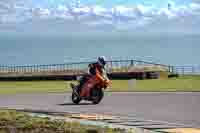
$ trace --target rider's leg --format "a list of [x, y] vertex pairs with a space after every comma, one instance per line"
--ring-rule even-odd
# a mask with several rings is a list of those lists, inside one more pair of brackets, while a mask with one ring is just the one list
[[82, 91], [81, 90], [83, 86], [87, 81], [89, 77], [88, 76], [84, 76], [79, 80], [78, 91]]

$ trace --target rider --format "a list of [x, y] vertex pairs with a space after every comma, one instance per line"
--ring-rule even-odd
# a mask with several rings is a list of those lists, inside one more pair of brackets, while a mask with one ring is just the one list
[[100, 58], [99, 56], [96, 63], [93, 63], [88, 65], [89, 69], [89, 74], [94, 75], [96, 75], [97, 71], [102, 75], [105, 70], [106, 60], [104, 56], [101, 56]]
[[87, 76], [85, 76], [79, 80], [79, 84], [78, 89], [79, 87], [78, 91], [81, 91], [79, 90], [83, 87], [84, 83], [94, 76], [96, 76], [102, 80], [104, 80], [102, 76], [103, 76], [104, 70], [105, 72], [106, 58], [103, 56], [99, 57], [98, 56], [97, 62], [89, 64], [88, 66], [89, 68], [89, 75]]

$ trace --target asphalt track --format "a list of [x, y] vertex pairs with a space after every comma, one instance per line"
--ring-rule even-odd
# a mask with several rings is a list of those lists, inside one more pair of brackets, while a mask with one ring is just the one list
[[[28, 94], [6, 95], [0, 95], [0, 108], [7, 108], [18, 109], [22, 108], [36, 110], [46, 110], [58, 112], [63, 112], [86, 113], [90, 113], [107, 114], [117, 116], [121, 116], [128, 125], [132, 122], [132, 126], [136, 125], [140, 127], [146, 123], [151, 122], [150, 127], [165, 127], [175, 125], [178, 127], [187, 127], [200, 128], [200, 93], [196, 92], [183, 93], [141, 93], [137, 92], [133, 93], [113, 93], [109, 92], [109, 94], [105, 94], [103, 101], [97, 105], [93, 105], [87, 102], [83, 102], [79, 105], [74, 105], [70, 100], [70, 93], [64, 94], [55, 93], [41, 94]], [[138, 124], [142, 122], [143, 124]], [[148, 127], [148, 123], [146, 126]]]

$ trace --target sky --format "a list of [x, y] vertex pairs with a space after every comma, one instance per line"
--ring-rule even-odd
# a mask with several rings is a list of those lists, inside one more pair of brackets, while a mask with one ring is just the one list
[[161, 32], [193, 33], [200, 33], [198, 29], [200, 22], [200, 0], [132, 0], [0, 0], [0, 32], [51, 32], [55, 33], [59, 32], [76, 31], [80, 31], [101, 30], [108, 31], [112, 30], [127, 31], [144, 32], [148, 31]]
[[[168, 2], [173, 2], [171, 1], [164, 0], [166, 1], [160, 0], [32, 0], [30, 1], [34, 4], [32, 5], [37, 5], [39, 4], [53, 7], [56, 6], [60, 5], [61, 4], [67, 4], [72, 3], [76, 1], [77, 1], [82, 4], [87, 5], [100, 5], [110, 7], [117, 5], [135, 5], [140, 4], [149, 5], [153, 5], [159, 7], [165, 6]], [[192, 1], [190, 0], [173, 0], [174, 3], [181, 5], [180, 4], [184, 5], [189, 3]]]

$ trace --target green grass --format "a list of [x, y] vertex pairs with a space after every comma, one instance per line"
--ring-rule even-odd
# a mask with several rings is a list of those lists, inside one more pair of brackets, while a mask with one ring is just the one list
[[[120, 129], [113, 129], [106, 127], [106, 126], [102, 128], [97, 126], [86, 125], [82, 125], [78, 122], [66, 122], [62, 120], [57, 119], [51, 120], [49, 117], [43, 118], [35, 116], [33, 117], [26, 113], [13, 111], [4, 110], [0, 110], [0, 133], [9, 133], [15, 131], [13, 132], [26, 133], [31, 133], [29, 132], [38, 133], [40, 132], [45, 133], [53, 133], [57, 132], [62, 133], [89, 133], [92, 129], [94, 133], [96, 132], [97, 133], [103, 130], [107, 133], [117, 133], [124, 132], [124, 130]], [[10, 130], [13, 129], [12, 131]]]
[[0, 82], [0, 94], [8, 94], [25, 93], [34, 93], [57, 92], [61, 92], [68, 91], [69, 89], [69, 82], [63, 81], [11, 81], [7, 82]]
[[183, 91], [187, 92], [196, 91], [200, 91], [200, 76], [198, 75], [189, 75], [187, 76], [182, 76], [178, 78], [161, 79], [145, 80], [137, 80], [135, 83], [129, 84], [129, 81], [125, 80], [122, 80], [114, 81], [112, 88], [115, 88], [112, 90], [127, 91], [133, 91], [150, 92], [164, 92]]
[[137, 88], [134, 90], [139, 91], [200, 91], [200, 82], [199, 82], [200, 80], [192, 79], [170, 79], [166, 80], [158, 79], [159, 80], [145, 81], [138, 81], [137, 84]]
[[[112, 91], [142, 91], [140, 92], [151, 91], [156, 92], [156, 91], [160, 92], [171, 91], [200, 91], [200, 76], [196, 76], [191, 75], [187, 76], [182, 76], [178, 78], [163, 79], [145, 80], [138, 80], [134, 82], [131, 82], [127, 80], [113, 80], [112, 82], [112, 86], [107, 90]], [[14, 82], [12, 81], [10, 82], [0, 82], [0, 94], [7, 94], [28, 93], [38, 93], [57, 92], [63, 92], [72, 91], [69, 87], [69, 81], [19, 81]]]

